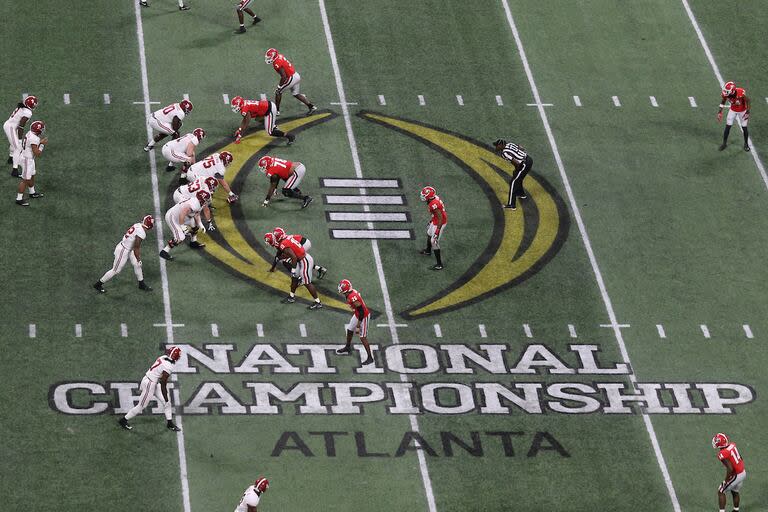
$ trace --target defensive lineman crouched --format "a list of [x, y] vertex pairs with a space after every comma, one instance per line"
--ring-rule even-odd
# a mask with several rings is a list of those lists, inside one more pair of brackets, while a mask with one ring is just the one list
[[726, 468], [726, 475], [724, 480], [718, 488], [718, 499], [720, 512], [724, 512], [726, 504], [726, 492], [731, 492], [733, 500], [733, 510], [738, 512], [740, 503], [740, 496], [739, 492], [746, 477], [746, 473], [743, 460], [735, 443], [730, 442], [727, 436], [722, 433], [717, 433], [712, 440], [712, 445], [718, 452], [718, 458]]
[[302, 201], [302, 209], [307, 207], [313, 200], [311, 196], [303, 195], [299, 186], [305, 175], [306, 169], [302, 163], [289, 161], [275, 157], [269, 156], [264, 156], [258, 160], [258, 169], [270, 179], [270, 186], [266, 197], [262, 204], [263, 207], [268, 207], [271, 199], [281, 179], [285, 181], [282, 191], [283, 196], [298, 199]]
[[176, 431], [182, 430], [172, 421], [172, 407], [167, 387], [167, 381], [173, 371], [174, 365], [181, 355], [181, 349], [176, 346], [171, 346], [166, 349], [165, 355], [158, 357], [147, 371], [142, 379], [140, 386], [141, 393], [139, 403], [135, 406], [123, 417], [119, 421], [119, 425], [128, 431], [133, 428], [128, 421], [140, 414], [146, 407], [153, 396], [157, 399], [159, 405], [163, 407], [163, 412], [167, 422], [166, 426], [169, 430]]
[[276, 240], [279, 244], [278, 249], [280, 254], [290, 262], [291, 283], [289, 295], [280, 301], [287, 304], [295, 302], [295, 292], [299, 285], [304, 285], [315, 301], [307, 308], [312, 310], [323, 308], [315, 287], [312, 283], [314, 261], [312, 257], [305, 249], [299, 241], [294, 238], [285, 235], [283, 230], [283, 236]]
[[269, 48], [265, 54], [265, 62], [271, 65], [280, 76], [280, 80], [275, 92], [275, 104], [277, 108], [276, 114], [279, 115], [281, 100], [283, 91], [289, 89], [294, 97], [308, 108], [307, 116], [311, 114], [317, 110], [317, 107], [308, 100], [305, 95], [300, 93], [300, 86], [301, 76], [295, 69], [292, 63], [274, 48]]
[[195, 128], [192, 133], [188, 133], [181, 137], [170, 141], [164, 144], [162, 150], [163, 156], [169, 161], [166, 171], [171, 172], [175, 169], [174, 163], [183, 163], [181, 171], [181, 177], [186, 177], [186, 172], [189, 166], [195, 163], [196, 148], [205, 137], [207, 133], [201, 128]]
[[40, 138], [45, 129], [45, 124], [41, 121], [34, 121], [30, 127], [30, 131], [23, 138], [17, 154], [17, 160], [21, 166], [21, 179], [17, 191], [16, 204], [22, 206], [29, 206], [29, 202], [24, 199], [24, 191], [29, 188], [29, 198], [42, 198], [44, 194], [36, 191], [35, 186], [36, 164], [36, 158], [42, 154], [44, 148], [48, 141], [47, 138]]
[[[272, 266], [268, 272], [274, 272], [279, 261], [282, 263], [290, 273], [290, 259], [283, 257], [279, 241], [283, 240], [286, 236], [290, 237], [297, 241], [304, 248], [305, 252], [309, 252], [312, 246], [311, 241], [302, 235], [298, 234], [287, 235], [284, 229], [280, 227], [275, 227], [273, 231], [265, 234], [264, 237], [265, 242], [270, 246], [277, 249]], [[322, 279], [327, 272], [327, 268], [313, 263], [313, 270], [317, 272], [317, 278]]]
[[143, 148], [145, 152], [152, 150], [155, 144], [167, 136], [171, 136], [173, 140], [179, 138], [179, 131], [182, 126], [182, 122], [186, 115], [192, 112], [193, 108], [193, 104], [188, 100], [183, 100], [180, 102], [169, 105], [152, 113], [149, 120], [149, 125], [157, 133]]
[[359, 336], [367, 354], [367, 359], [361, 364], [366, 365], [372, 363], [373, 359], [370, 347], [367, 338], [367, 334], [370, 316], [370, 313], [362, 297], [358, 291], [353, 289], [350, 280], [344, 279], [338, 284], [338, 291], [345, 296], [348, 304], [354, 312], [352, 317], [346, 327], [346, 345], [335, 352], [338, 354], [349, 354], [351, 351], [351, 344], [354, 333], [359, 331]]
[[434, 188], [430, 186], [426, 186], [421, 190], [420, 197], [422, 202], [427, 202], [428, 210], [432, 217], [427, 226], [427, 244], [425, 249], [420, 252], [423, 255], [430, 255], [434, 249], [436, 264], [431, 268], [434, 270], [441, 270], [444, 268], [442, 263], [440, 243], [447, 224], [447, 214], [442, 200], [437, 196]]
[[104, 274], [93, 286], [98, 292], [103, 293], [107, 292], [102, 285], [121, 272], [126, 262], [130, 259], [132, 265], [138, 282], [138, 286], [141, 290], [148, 291], [153, 289], [144, 282], [141, 257], [141, 244], [147, 235], [147, 231], [153, 228], [154, 224], [154, 218], [150, 215], [146, 215], [140, 223], [134, 223], [127, 231], [120, 242], [116, 246], [114, 252], [115, 257], [113, 267]]
[[18, 168], [19, 163], [18, 154], [24, 134], [24, 128], [27, 121], [32, 117], [32, 112], [36, 107], [38, 103], [37, 97], [30, 95], [25, 98], [22, 102], [18, 104], [4, 124], [3, 128], [9, 143], [9, 153], [8, 164], [12, 164], [11, 176], [16, 177], [21, 177]]
[[266, 100], [245, 100], [242, 96], [237, 96], [231, 100], [231, 107], [233, 112], [241, 114], [243, 118], [241, 124], [234, 133], [235, 143], [240, 143], [242, 137], [252, 118], [263, 118], [265, 132], [272, 137], [285, 137], [289, 146], [295, 141], [295, 136], [291, 134], [287, 134], [280, 130], [275, 123], [275, 117], [277, 114], [277, 108], [273, 102]]
[[202, 229], [204, 233], [206, 230], [200, 218], [200, 213], [204, 205], [209, 201], [211, 197], [210, 193], [204, 190], [198, 190], [194, 196], [175, 205], [168, 210], [165, 215], [165, 219], [171, 231], [172, 237], [164, 248], [158, 255], [167, 260], [173, 260], [170, 250], [184, 241], [188, 232], [191, 234], [193, 243], [195, 243], [197, 232]]
[[234, 512], [257, 512], [257, 507], [259, 504], [261, 496], [269, 489], [269, 483], [267, 479], [263, 477], [259, 477], [254, 483], [245, 490], [237, 507]]

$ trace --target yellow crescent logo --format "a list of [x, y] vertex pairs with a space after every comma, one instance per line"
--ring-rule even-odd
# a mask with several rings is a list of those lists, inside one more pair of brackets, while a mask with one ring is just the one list
[[525, 184], [530, 197], [516, 211], [502, 210], [501, 205], [506, 203], [512, 171], [511, 165], [482, 144], [460, 135], [423, 124], [370, 112], [359, 112], [360, 117], [416, 139], [455, 161], [481, 185], [492, 204], [494, 227], [492, 239], [481, 256], [456, 283], [422, 303], [400, 313], [405, 319], [440, 313], [462, 307], [493, 295], [530, 277], [546, 264], [557, 252], [567, 236], [569, 220], [565, 204], [551, 185], [538, 175], [529, 174]]
[[[282, 272], [269, 272], [272, 263], [273, 255], [267, 253], [260, 235], [256, 238], [245, 224], [239, 204], [228, 205], [225, 191], [221, 190], [214, 195], [213, 201], [217, 230], [210, 233], [198, 235], [199, 239], [206, 244], [204, 254], [225, 267], [267, 289], [285, 295], [290, 287], [290, 277]], [[242, 139], [240, 144], [229, 143], [215, 148], [211, 151], [229, 151], [234, 155], [234, 161], [227, 169], [225, 178], [236, 190], [245, 179], [259, 157], [266, 153], [275, 140], [260, 130]], [[329, 112], [323, 112], [311, 116], [282, 122], [281, 127], [284, 131], [296, 133], [333, 119], [336, 115]], [[318, 292], [325, 307], [350, 312], [347, 304], [325, 293], [318, 286]], [[309, 300], [310, 296], [304, 287], [300, 287], [296, 296]]]

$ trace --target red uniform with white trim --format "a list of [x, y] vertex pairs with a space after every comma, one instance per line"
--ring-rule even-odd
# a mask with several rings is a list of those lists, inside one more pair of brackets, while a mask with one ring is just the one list
[[718, 451], [718, 459], [722, 462], [729, 461], [734, 471], [734, 475], [729, 479], [723, 482], [719, 487], [719, 491], [723, 493], [728, 491], [733, 492], [739, 492], [740, 489], [746, 476], [745, 466], [744, 461], [739, 452], [735, 443], [731, 442], [726, 446]]
[[730, 108], [726, 116], [726, 125], [731, 126], [737, 118], [744, 127], [748, 126], [749, 118], [747, 111], [747, 109], [745, 89], [736, 87], [734, 95], [728, 96], [722, 95], [721, 104], [725, 104], [727, 100], [730, 104]]
[[267, 134], [271, 135], [275, 128], [274, 116], [277, 111], [277, 109], [273, 102], [266, 100], [245, 100], [239, 111], [244, 118], [246, 114], [250, 114], [251, 118], [263, 117], [264, 123], [264, 128]]
[[271, 157], [271, 162], [266, 168], [266, 173], [268, 177], [275, 175], [286, 181], [289, 179], [292, 173], [291, 169], [293, 166], [293, 162], [275, 157]]
[[[346, 296], [347, 303], [354, 312], [352, 317], [346, 327], [347, 330], [354, 333], [359, 326], [359, 336], [362, 338], [367, 336], [368, 325], [370, 317], [370, 312], [358, 290], [353, 289]], [[363, 317], [358, 317], [358, 309], [354, 305], [355, 302], [359, 302], [362, 306], [363, 312]]]
[[[439, 196], [436, 196], [428, 202], [427, 207], [431, 217], [430, 221], [427, 227], [427, 235], [431, 238], [432, 248], [440, 250], [440, 243], [447, 224], [448, 218], [443, 201], [441, 200]], [[442, 212], [443, 222], [437, 233], [439, 219]]]
[[294, 275], [302, 285], [312, 284], [312, 280], [314, 265], [313, 257], [307, 251], [306, 246], [302, 246], [300, 237], [291, 236], [287, 236], [279, 243], [279, 250], [284, 251], [289, 247], [297, 257], [297, 263]]
[[288, 78], [285, 82], [279, 84], [277, 88], [276, 92], [280, 93], [289, 88], [294, 96], [300, 94], [300, 84], [301, 77], [299, 73], [295, 71], [295, 67], [283, 54], [279, 54], [272, 64], [275, 71], [279, 74], [281, 69], [283, 70]]

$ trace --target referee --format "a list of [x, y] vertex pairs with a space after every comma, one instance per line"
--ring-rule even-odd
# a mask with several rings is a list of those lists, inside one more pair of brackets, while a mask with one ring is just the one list
[[506, 160], [512, 163], [515, 169], [510, 185], [507, 204], [503, 206], [516, 211], [516, 198], [526, 199], [527, 193], [523, 186], [523, 181], [531, 169], [533, 164], [533, 159], [527, 153], [523, 147], [503, 139], [497, 139], [494, 144], [495, 150], [498, 153]]

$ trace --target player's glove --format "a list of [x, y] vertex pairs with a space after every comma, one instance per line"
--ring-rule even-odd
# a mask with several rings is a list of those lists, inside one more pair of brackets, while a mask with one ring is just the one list
[[206, 233], [207, 231], [207, 229], [205, 225], [204, 224], [200, 224], [198, 227], [201, 232]]
[[722, 121], [723, 113], [722, 111], [719, 111], [717, 115], [717, 119], [719, 123], [720, 122]]
[[238, 201], [239, 197], [239, 196], [235, 194], [230, 192], [227, 198], [227, 202], [230, 204], [232, 204]]
[[242, 131], [239, 127], [234, 133], [235, 143], [238, 144], [240, 143], [242, 136]]
[[212, 219], [210, 222], [209, 220], [206, 227], [207, 231], [215, 231], [216, 229], [215, 225], [214, 224]]
[[271, 201], [265, 199], [262, 203], [262, 207], [266, 207], [265, 208], [269, 206], [269, 202]]

